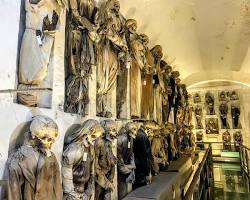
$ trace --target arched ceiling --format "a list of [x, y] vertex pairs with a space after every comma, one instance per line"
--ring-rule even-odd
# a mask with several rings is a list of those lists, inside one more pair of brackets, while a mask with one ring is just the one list
[[138, 21], [138, 33], [146, 33], [150, 38], [150, 45], [161, 44], [163, 47], [165, 58], [168, 62], [174, 66], [176, 70], [180, 70], [183, 81], [190, 85], [200, 81], [217, 80], [222, 77], [229, 76], [224, 80], [233, 79], [240, 79], [242, 82], [250, 85], [250, 62], [250, 51], [249, 47], [250, 41], [250, 0], [153, 0], [120, 0], [121, 4], [121, 11], [126, 18], [133, 18]]

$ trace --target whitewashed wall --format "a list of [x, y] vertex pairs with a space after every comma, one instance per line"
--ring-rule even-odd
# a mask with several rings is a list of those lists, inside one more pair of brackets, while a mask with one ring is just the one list
[[[89, 89], [89, 95], [90, 101], [88, 109], [88, 116], [84, 117], [63, 112], [65, 83], [64, 63], [65, 25], [65, 11], [61, 17], [61, 28], [56, 34], [54, 46], [54, 56], [50, 65], [53, 69], [53, 90], [52, 105], [51, 109], [34, 108], [30, 108], [15, 103], [16, 93], [0, 93], [0, 180], [2, 177], [6, 161], [8, 157], [8, 150], [14, 147], [9, 144], [15, 144], [18, 136], [22, 129], [33, 116], [38, 115], [46, 115], [55, 120], [58, 125], [60, 134], [58, 139], [54, 145], [53, 149], [60, 163], [63, 146], [63, 142], [66, 131], [74, 124], [79, 124], [89, 118], [100, 120], [103, 118], [96, 118], [96, 70], [94, 66], [92, 77], [90, 78]], [[16, 89], [17, 81], [17, 55], [19, 31], [20, 13], [21, 0], [0, 0], [0, 71], [0, 90]], [[116, 95], [115, 90], [112, 95], [113, 115], [114, 117], [116, 112], [115, 107]], [[118, 128], [128, 121], [123, 120], [118, 122], [117, 120]], [[113, 199], [116, 199], [118, 193], [114, 192], [113, 195]], [[114, 151], [116, 153], [115, 148]]]

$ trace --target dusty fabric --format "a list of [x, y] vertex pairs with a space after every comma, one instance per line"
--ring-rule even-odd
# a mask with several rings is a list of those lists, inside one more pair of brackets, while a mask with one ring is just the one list
[[[19, 92], [21, 93], [17, 93], [17, 99], [19, 103], [30, 107], [37, 106], [37, 103], [39, 99], [38, 97], [38, 93], [36, 92], [28, 93], [30, 92]], [[35, 85], [31, 85], [19, 84], [18, 87], [18, 89], [22, 89], [26, 90], [26, 89], [28, 90], [30, 88], [37, 88], [37, 86]]]
[[141, 118], [141, 108], [142, 88], [142, 81], [141, 76], [142, 76], [141, 72], [146, 65], [145, 50], [145, 49], [141, 41], [137, 38], [138, 39], [134, 39], [131, 43], [132, 59], [132, 63], [130, 71], [130, 77], [131, 81], [130, 86], [130, 97], [131, 117], [140, 118]]
[[159, 173], [160, 167], [161, 164], [165, 164], [167, 161], [167, 155], [166, 157], [164, 146], [163, 139], [159, 137], [154, 137], [152, 140], [152, 146], [151, 144], [152, 149], [152, 153], [154, 162], [154, 169], [155, 173]]
[[145, 70], [147, 71], [143, 74], [142, 83], [142, 89], [141, 106], [142, 118], [149, 119], [153, 119], [154, 113], [154, 103], [153, 84], [153, 74], [155, 69], [154, 59], [152, 54], [148, 48], [146, 51], [146, 58], [148, 65], [148, 66]]
[[66, 37], [66, 70], [67, 74], [66, 81], [66, 90], [65, 111], [71, 113], [77, 113], [82, 115], [86, 115], [86, 109], [89, 101], [88, 96], [88, 79], [91, 74], [92, 70], [92, 66], [97, 64], [97, 48], [95, 42], [90, 36], [90, 34], [97, 22], [97, 9], [94, 0], [69, 0], [69, 11], [67, 16]]
[[136, 139], [134, 141], [134, 153], [136, 169], [135, 172], [135, 182], [133, 186], [135, 188], [142, 186], [147, 184], [146, 177], [150, 175], [153, 164], [153, 158], [151, 150], [151, 145], [148, 137], [144, 131], [143, 129], [139, 129], [137, 135]]
[[96, 180], [96, 188], [95, 199], [98, 200], [108, 200], [109, 195], [111, 186], [113, 183], [114, 175], [115, 171], [116, 159], [112, 151], [112, 143], [104, 138], [99, 138], [95, 143], [95, 160]]
[[133, 146], [133, 138], [129, 137], [127, 132], [123, 134], [118, 136], [117, 141], [117, 156], [118, 162], [117, 160], [118, 176], [118, 198], [119, 200], [123, 198], [127, 195], [128, 191], [128, 183], [133, 183], [135, 178], [134, 175], [135, 164], [134, 159]]
[[[83, 138], [87, 135], [85, 134], [90, 134], [88, 129], [85, 128], [86, 124], [88, 121], [67, 135], [64, 140], [64, 146], [62, 160], [62, 173], [64, 196], [64, 200], [78, 200], [78, 196], [83, 197], [87, 199], [90, 199], [94, 191], [94, 150], [93, 146], [86, 146], [83, 141]], [[71, 195], [74, 194], [75, 196]]]
[[[127, 89], [128, 81], [128, 68], [127, 70], [126, 66], [122, 66], [122, 67], [118, 76], [117, 77], [116, 97], [116, 106], [117, 118], [121, 118], [126, 117], [126, 111], [125, 109], [129, 109], [126, 106]], [[123, 111], [125, 110], [125, 112]], [[125, 114], [123, 114], [124, 112]]]
[[62, 200], [62, 189], [60, 177], [60, 172], [58, 163], [53, 153], [50, 157], [48, 157], [39, 152], [36, 151], [32, 146], [23, 146], [10, 156], [7, 162], [6, 171], [6, 179], [8, 180], [7, 189], [4, 193], [3, 199], [10, 200], [43, 200], [48, 198], [55, 200]]
[[124, 19], [121, 15], [117, 16], [112, 10], [106, 12], [107, 15], [105, 19], [102, 19], [104, 24], [100, 26], [102, 27], [100, 31], [101, 39], [99, 46], [99, 51], [97, 73], [97, 98], [98, 96], [97, 113], [99, 114], [107, 111], [111, 112], [110, 108], [108, 108], [106, 100], [109, 92], [113, 87], [117, 79], [117, 75], [119, 70], [119, 62], [118, 55], [121, 51], [121, 47], [127, 47], [127, 45], [123, 33]]
[[[62, 175], [63, 179], [64, 197], [64, 199], [71, 199], [69, 194], [73, 192], [73, 191], [79, 194], [80, 195], [84, 195], [89, 199], [90, 199], [94, 190], [94, 182], [93, 175], [94, 177], [93, 166], [93, 159], [94, 161], [93, 151], [91, 151], [91, 147], [85, 147], [76, 143], [73, 143], [67, 147], [63, 153]], [[86, 157], [86, 159], [84, 159], [84, 158], [84, 153]]]
[[156, 85], [154, 89], [154, 120], [158, 122], [160, 125], [162, 122], [162, 101], [163, 103], [162, 94], [162, 89], [160, 85]]
[[[38, 4], [32, 4], [27, 0], [25, 1], [26, 17], [26, 28], [23, 36], [20, 54], [19, 75], [19, 83], [28, 84], [40, 84], [44, 80], [47, 75], [48, 67], [49, 62], [54, 41], [54, 33], [43, 33], [44, 20], [47, 16], [52, 22], [54, 11], [54, 9], [57, 9], [57, 7], [52, 7], [57, 4], [49, 3], [45, 0], [41, 0]], [[44, 34], [41, 34], [42, 44], [40, 47], [37, 40], [37, 30]]]

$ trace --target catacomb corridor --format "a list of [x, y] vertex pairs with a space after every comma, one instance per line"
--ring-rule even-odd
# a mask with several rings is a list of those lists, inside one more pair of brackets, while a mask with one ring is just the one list
[[0, 0], [0, 200], [246, 200], [250, 200], [250, 26], [250, 0], [4, 0]]

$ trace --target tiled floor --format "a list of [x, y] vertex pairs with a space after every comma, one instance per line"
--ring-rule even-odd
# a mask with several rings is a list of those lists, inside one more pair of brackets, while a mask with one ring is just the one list
[[249, 185], [249, 179], [248, 181], [246, 177], [244, 177], [238, 164], [220, 163], [214, 163], [214, 170], [215, 190], [215, 200], [250, 200]]

